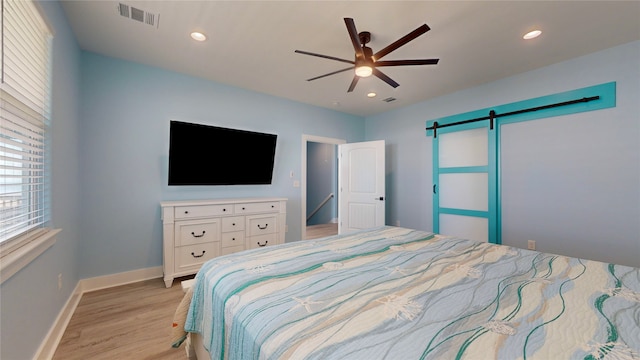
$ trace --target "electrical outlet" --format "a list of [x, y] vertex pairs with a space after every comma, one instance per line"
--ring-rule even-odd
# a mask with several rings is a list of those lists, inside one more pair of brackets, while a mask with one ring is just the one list
[[529, 250], [535, 250], [536, 248], [536, 244], [535, 240], [528, 240], [528, 244], [527, 246]]
[[58, 274], [58, 290], [61, 290], [62, 288], [62, 273]]

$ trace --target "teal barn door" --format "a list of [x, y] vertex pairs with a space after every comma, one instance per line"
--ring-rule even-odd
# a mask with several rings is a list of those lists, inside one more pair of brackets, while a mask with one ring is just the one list
[[497, 149], [496, 145], [497, 127], [491, 129], [488, 121], [459, 125], [438, 129], [433, 141], [433, 214], [434, 232], [474, 240], [499, 244], [497, 194]]
[[[517, 122], [560, 116], [614, 107], [616, 106], [616, 82], [602, 84], [530, 99], [427, 121], [426, 126], [426, 135], [433, 138], [433, 229], [436, 233], [498, 244], [502, 244], [501, 231], [501, 221], [500, 166], [499, 162], [501, 126]], [[548, 131], [554, 131], [551, 124]], [[576, 129], [580, 125], [577, 120]]]

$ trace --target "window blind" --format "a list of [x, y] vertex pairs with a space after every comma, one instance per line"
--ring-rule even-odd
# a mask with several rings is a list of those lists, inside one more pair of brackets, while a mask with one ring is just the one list
[[50, 158], [47, 144], [50, 114], [50, 55], [51, 33], [35, 4], [31, 1], [19, 0], [2, 0], [1, 35], [0, 122], [0, 242], [25, 235], [46, 225], [49, 217], [49, 180], [48, 171]]

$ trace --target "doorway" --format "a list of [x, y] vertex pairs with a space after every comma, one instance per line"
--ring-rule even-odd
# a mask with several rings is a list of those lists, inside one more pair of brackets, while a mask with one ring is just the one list
[[334, 235], [338, 233], [337, 212], [338, 193], [337, 188], [338, 181], [337, 152], [338, 145], [345, 144], [347, 140], [307, 135], [302, 135], [301, 195], [302, 222], [301, 231], [301, 240]]

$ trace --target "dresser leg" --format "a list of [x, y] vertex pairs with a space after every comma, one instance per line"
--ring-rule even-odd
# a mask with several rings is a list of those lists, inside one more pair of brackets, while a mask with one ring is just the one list
[[164, 280], [166, 288], [170, 288], [171, 287], [173, 282], [173, 278], [164, 278]]

